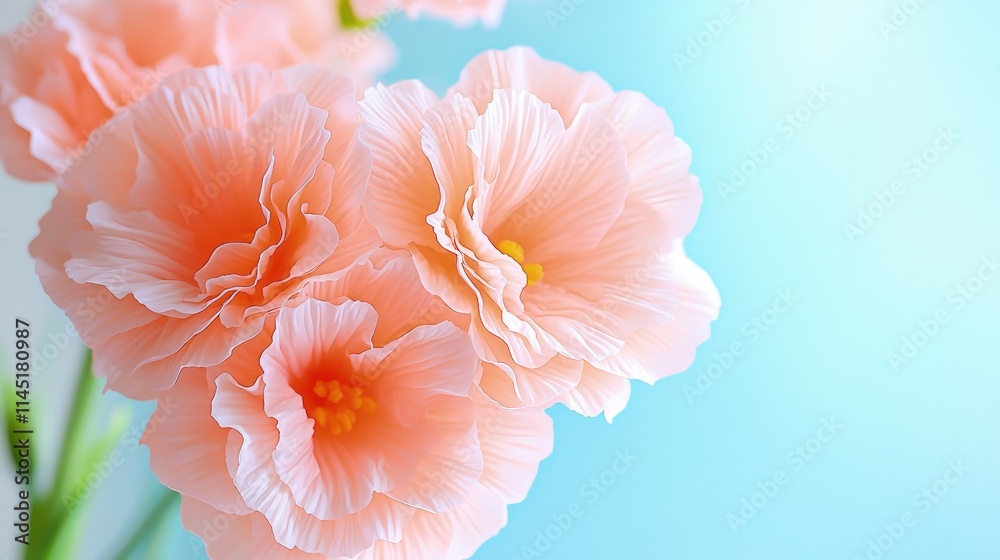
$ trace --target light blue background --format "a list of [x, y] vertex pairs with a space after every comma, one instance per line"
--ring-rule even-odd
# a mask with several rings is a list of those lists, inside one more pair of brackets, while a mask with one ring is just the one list
[[[581, 70], [595, 70], [618, 89], [637, 89], [665, 107], [694, 153], [694, 171], [701, 177], [705, 198], [701, 219], [686, 245], [693, 258], [711, 273], [723, 296], [722, 312], [692, 369], [652, 387], [636, 386], [631, 405], [612, 425], [556, 409], [556, 445], [526, 502], [511, 508], [508, 528], [482, 548], [474, 559], [840, 559], [867, 558], [870, 539], [892, 544], [883, 559], [998, 559], [1000, 381], [996, 350], [1000, 333], [1000, 275], [959, 310], [952, 296], [956, 285], [975, 280], [982, 258], [1000, 254], [1000, 198], [995, 164], [999, 147], [997, 7], [990, 3], [928, 0], [887, 38], [879, 29], [900, 2], [869, 0], [810, 2], [791, 0], [712, 1], [512, 0], [499, 30], [456, 30], [443, 23], [394, 19], [386, 30], [401, 50], [400, 64], [386, 79], [419, 78], [441, 92], [454, 82], [465, 63], [484, 49], [524, 44]], [[80, 557], [98, 558], [110, 531], [124, 533], [130, 520], [121, 507], [153, 493], [144, 450], [129, 451], [127, 473], [102, 489], [89, 535], [95, 545]], [[895, 371], [888, 357], [941, 309], [949, 319], [909, 363]], [[718, 184], [770, 139], [780, 146], [740, 189], [723, 197]], [[850, 240], [844, 228], [898, 180], [905, 189], [865, 233]], [[907, 162], [931, 147], [942, 126], [959, 137], [917, 180]], [[731, 517], [781, 470], [787, 482], [734, 532]], [[732, 14], [692, 62], [679, 68], [674, 56], [728, 8]], [[593, 504], [584, 485], [614, 466], [618, 451], [638, 457]], [[942, 478], [953, 461], [970, 467], [929, 509], [913, 497]], [[802, 107], [819, 86], [833, 92], [789, 139], [781, 120]], [[545, 550], [527, 553], [562, 514], [583, 511]], [[190, 558], [189, 540], [174, 521], [164, 539], [176, 545], [164, 558]], [[708, 368], [736, 342], [745, 350], [717, 379], [707, 378]], [[779, 289], [798, 297], [787, 313], [769, 315]], [[897, 539], [882, 534], [907, 513], [916, 523]], [[0, 248], [20, 268], [24, 259], [16, 235]], [[826, 443], [813, 439], [830, 419], [842, 426]], [[749, 321], [765, 315], [776, 322], [757, 337]], [[49, 310], [47, 330], [59, 331], [66, 320]], [[816, 450], [808, 462], [795, 462], [797, 447]], [[546, 13], [563, 5], [566, 18], [552, 23]]]
[[[617, 88], [639, 90], [668, 110], [680, 134], [692, 147], [705, 198], [701, 219], [686, 245], [694, 259], [711, 273], [723, 296], [723, 309], [692, 370], [651, 387], [637, 386], [629, 408], [611, 425], [556, 410], [556, 445], [526, 502], [512, 508], [508, 529], [481, 549], [476, 560], [531, 558], [538, 534], [577, 501], [585, 512], [540, 557], [554, 560], [604, 558], [700, 560], [731, 559], [852, 559], [909, 511], [916, 523], [883, 554], [885, 559], [999, 558], [1000, 369], [996, 352], [1000, 330], [1000, 275], [959, 311], [947, 300], [955, 286], [977, 275], [982, 257], [1000, 255], [1000, 190], [994, 165], [998, 148], [998, 7], [990, 3], [928, 0], [884, 37], [879, 21], [891, 22], [895, 2], [864, 0], [813, 2], [774, 0], [691, 2], [514, 0], [499, 31], [456, 31], [434, 23], [391, 25], [388, 32], [400, 47], [401, 60], [390, 79], [419, 78], [440, 91], [453, 82], [466, 61], [485, 49], [524, 44], [576, 68], [596, 71]], [[951, 319], [909, 363], [895, 372], [887, 357], [941, 308]], [[742, 188], [724, 198], [718, 184], [770, 137], [781, 146]], [[735, 534], [726, 518], [779, 470], [787, 472], [787, 483]], [[843, 226], [899, 179], [906, 189], [864, 234], [850, 241]], [[685, 397], [685, 389], [735, 341], [746, 351], [702, 396]], [[617, 450], [640, 457], [593, 505], [580, 488], [612, 466]], [[743, 325], [771, 308], [777, 289], [788, 289], [800, 299], [757, 339]], [[960, 136], [918, 180], [906, 163], [932, 145], [942, 126]], [[728, 8], [730, 21], [699, 55], [679, 69], [674, 56]], [[969, 468], [930, 509], [914, 496], [946, 474], [948, 462], [958, 460]], [[780, 121], [805, 103], [819, 85], [833, 93], [789, 139]], [[816, 436], [826, 417], [844, 426], [806, 463], [787, 456]], [[545, 13], [560, 6], [576, 8], [553, 27]]]

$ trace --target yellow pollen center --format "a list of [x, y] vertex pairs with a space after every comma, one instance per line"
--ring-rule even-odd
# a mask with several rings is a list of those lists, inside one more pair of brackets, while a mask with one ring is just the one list
[[321, 404], [315, 407], [310, 415], [319, 427], [327, 428], [335, 435], [351, 432], [358, 418], [357, 413], [369, 413], [375, 411], [377, 407], [376, 403], [371, 397], [365, 396], [363, 390], [359, 387], [343, 385], [337, 380], [317, 381], [313, 389], [314, 394], [324, 400]]
[[527, 277], [527, 283], [529, 286], [541, 280], [545, 274], [541, 264], [533, 263], [525, 264], [525, 255], [523, 247], [514, 241], [504, 240], [497, 245], [498, 250], [514, 259], [521, 266]]

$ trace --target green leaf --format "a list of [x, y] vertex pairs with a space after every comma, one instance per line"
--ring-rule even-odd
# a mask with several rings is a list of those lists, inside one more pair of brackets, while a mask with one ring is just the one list
[[67, 538], [71, 542], [77, 528], [75, 522], [70, 531], [63, 531], [63, 525], [67, 518], [67, 508], [60, 501], [63, 495], [67, 492], [70, 469], [79, 465], [83, 446], [83, 431], [89, 419], [90, 408], [99, 397], [96, 380], [91, 373], [91, 352], [87, 349], [77, 376], [77, 382], [73, 396], [72, 407], [66, 421], [56, 462], [56, 473], [52, 486], [44, 494], [33, 485], [32, 492], [34, 499], [34, 533], [42, 538], [35, 539], [36, 544], [27, 548], [26, 560], [49, 560], [54, 558], [51, 554], [54, 547], [61, 547]]
[[[69, 483], [68, 490], [70, 498], [77, 498], [83, 495], [89, 482], [89, 477], [94, 471], [95, 466], [107, 462], [112, 470], [108, 477], [113, 476], [115, 467], [114, 462], [110, 460], [110, 456], [120, 444], [132, 418], [132, 412], [129, 406], [121, 405], [114, 409], [101, 438], [94, 443], [85, 456], [85, 459], [70, 467], [66, 472]], [[62, 502], [64, 506], [67, 501], [65, 496], [57, 496], [56, 499]], [[104, 484], [108, 480], [101, 480], [100, 485]], [[73, 515], [75, 511], [69, 511], [68, 514]], [[95, 487], [92, 492], [98, 491]]]
[[[2, 427], [5, 431], [9, 456], [13, 469], [17, 470], [18, 458], [15, 445], [18, 439], [22, 438], [27, 434], [15, 434], [13, 430], [33, 430], [34, 423], [32, 420], [36, 415], [34, 399], [29, 399], [32, 405], [28, 416], [28, 422], [22, 423], [17, 420], [17, 402], [21, 399], [17, 397], [16, 391], [15, 376], [10, 374], [5, 366], [2, 387], [4, 394], [0, 399], [3, 404]], [[0, 354], [0, 363], [5, 364], [7, 363], [2, 354]]]
[[51, 535], [47, 537], [53, 540], [45, 560], [51, 560], [75, 557], [79, 550], [79, 541], [86, 526], [84, 522], [89, 516], [85, 514], [89, 508], [90, 501], [74, 511], [74, 514], [64, 521], [56, 535]]
[[345, 29], [361, 29], [367, 27], [372, 24], [375, 20], [365, 20], [358, 17], [351, 5], [351, 0], [339, 0], [338, 10], [341, 26]]

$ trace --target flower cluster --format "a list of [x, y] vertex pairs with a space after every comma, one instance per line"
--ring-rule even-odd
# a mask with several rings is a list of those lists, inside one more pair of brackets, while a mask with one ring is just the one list
[[[3, 52], [3, 155], [10, 172], [26, 179], [56, 179], [57, 194], [30, 249], [47, 295], [65, 311], [94, 355], [94, 371], [113, 390], [135, 399], [156, 400], [167, 409], [144, 439], [155, 475], [183, 496], [182, 519], [215, 559], [462, 559], [505, 526], [508, 505], [523, 500], [554, 439], [547, 408], [559, 402], [583, 415], [615, 417], [629, 401], [631, 379], [650, 383], [688, 368], [718, 311], [718, 295], [709, 277], [686, 257], [682, 244], [700, 212], [701, 196], [688, 147], [676, 137], [666, 113], [637, 92], [616, 92], [598, 76], [544, 60], [527, 47], [486, 53], [473, 60], [442, 98], [416, 80], [362, 89], [370, 74], [308, 64], [331, 62], [330, 13], [318, 19], [302, 1], [242, 0], [220, 10], [204, 1], [108, 0], [65, 9], [21, 53]], [[495, 17], [502, 2], [413, 2], [403, 2], [410, 13], [450, 14], [456, 21]], [[355, 2], [358, 15], [385, 8], [382, 2]]]
[[0, 158], [9, 174], [27, 181], [50, 181], [72, 169], [95, 148], [96, 140], [118, 126], [114, 115], [126, 110], [153, 91], [164, 77], [183, 69], [219, 65], [261, 64], [274, 70], [302, 63], [328, 66], [352, 77], [361, 90], [392, 65], [396, 50], [386, 38], [363, 29], [343, 30], [332, 0], [72, 0], [48, 0], [40, 4], [22, 26], [10, 32], [0, 46]]

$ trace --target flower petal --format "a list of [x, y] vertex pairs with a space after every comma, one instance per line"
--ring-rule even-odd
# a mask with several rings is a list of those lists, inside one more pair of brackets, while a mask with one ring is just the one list
[[494, 89], [513, 89], [531, 92], [560, 113], [567, 127], [576, 118], [576, 114], [584, 104], [598, 101], [613, 94], [613, 90], [601, 77], [591, 72], [578, 72], [560, 63], [544, 60], [531, 48], [518, 46], [504, 51], [487, 51], [473, 59], [462, 72], [458, 83], [448, 91], [448, 95], [458, 93], [473, 100], [481, 113], [494, 98]]
[[374, 162], [365, 203], [366, 213], [388, 245], [403, 247], [413, 242], [429, 245], [433, 242], [433, 234], [425, 219], [437, 209], [439, 197], [437, 184], [430, 165], [420, 148], [422, 117], [438, 100], [435, 94], [417, 81], [405, 81], [386, 87], [381, 85], [368, 89], [359, 106], [362, 121], [361, 140], [373, 152]]

